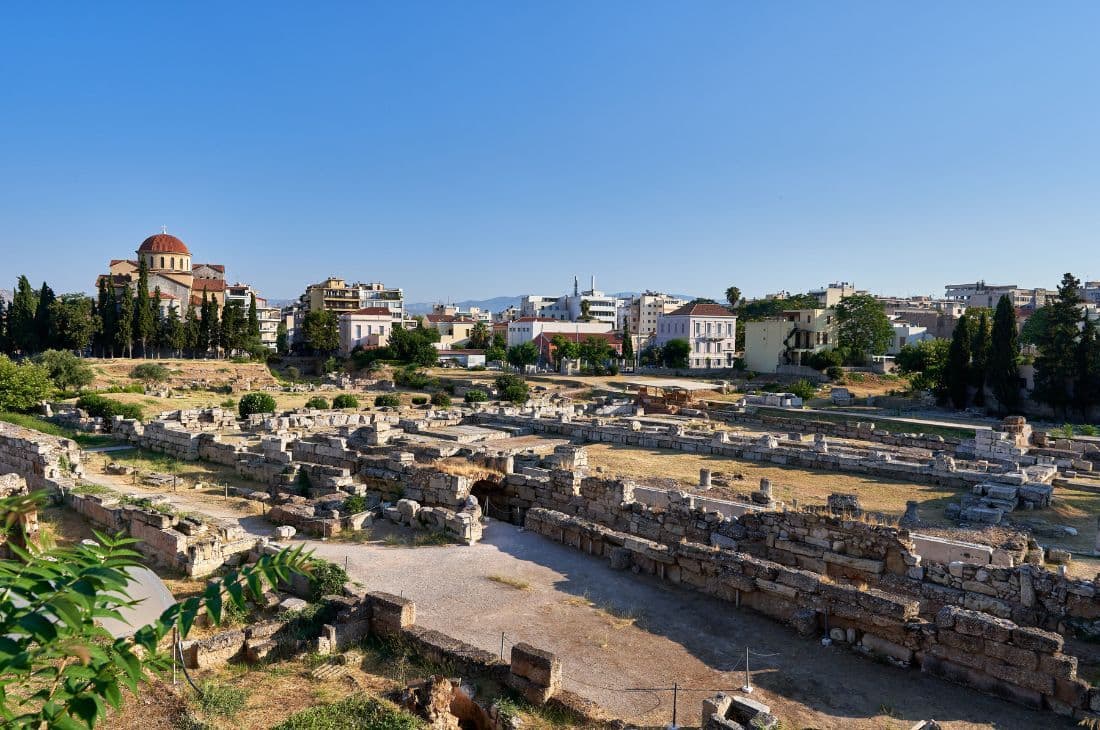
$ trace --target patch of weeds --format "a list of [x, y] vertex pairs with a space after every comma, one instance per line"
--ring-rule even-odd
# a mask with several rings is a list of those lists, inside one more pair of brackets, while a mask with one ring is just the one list
[[440, 546], [445, 545], [452, 544], [452, 540], [444, 531], [421, 532], [419, 531], [413, 536], [412, 543], [414, 547]]
[[271, 730], [417, 730], [424, 727], [421, 721], [388, 701], [362, 694], [356, 694], [335, 702], [309, 708], [289, 716], [285, 721], [276, 726]]
[[530, 583], [525, 580], [511, 576], [496, 574], [492, 574], [486, 577], [488, 580], [520, 590], [530, 590]]
[[81, 482], [71, 490], [74, 494], [89, 495], [100, 495], [114, 493], [111, 489], [102, 485], [84, 482]]
[[200, 707], [204, 715], [231, 718], [245, 707], [249, 693], [247, 689], [206, 681], [202, 687], [202, 693], [198, 701]]
[[364, 653], [362, 668], [369, 673], [380, 675], [404, 684], [411, 679], [430, 675], [455, 676], [456, 668], [453, 662], [441, 662], [429, 659], [419, 654], [413, 645], [401, 639], [370, 636], [361, 643], [360, 647]]

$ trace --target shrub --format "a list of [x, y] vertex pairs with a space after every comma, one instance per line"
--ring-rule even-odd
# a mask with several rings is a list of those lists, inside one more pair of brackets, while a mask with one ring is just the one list
[[417, 718], [387, 701], [364, 694], [354, 694], [339, 701], [312, 707], [291, 715], [272, 730], [416, 730], [423, 725]]
[[293, 366], [289, 366], [286, 370], [286, 377], [292, 380], [297, 380], [301, 377], [301, 373], [298, 367]]
[[451, 407], [451, 398], [445, 391], [437, 391], [431, 395], [431, 404], [438, 407], [447, 408]]
[[505, 374], [498, 377], [494, 383], [500, 395], [501, 399], [516, 403], [523, 403], [527, 401], [529, 396], [529, 388], [526, 382], [521, 378], [512, 374]]
[[305, 403], [305, 408], [325, 410], [330, 408], [329, 400], [321, 396], [314, 396]]
[[168, 380], [170, 375], [169, 371], [165, 366], [155, 363], [142, 363], [132, 368], [130, 374], [131, 379], [153, 382], [164, 382]]
[[224, 409], [229, 410], [236, 409], [237, 403], [234, 399], [230, 398], [221, 402], [220, 406]]
[[77, 408], [84, 410], [91, 416], [109, 420], [117, 415], [128, 419], [143, 420], [143, 409], [136, 404], [126, 404], [94, 394], [87, 394], [78, 399], [76, 403]]
[[343, 567], [325, 560], [317, 559], [310, 565], [309, 572], [311, 591], [315, 601], [326, 595], [342, 595], [344, 586], [349, 580], [347, 573]]
[[412, 404], [417, 405], [423, 405], [429, 402], [428, 397], [424, 396], [415, 396], [411, 398]]
[[34, 357], [33, 361], [47, 370], [49, 378], [59, 390], [79, 390], [91, 384], [94, 379], [94, 373], [91, 367], [82, 359], [67, 351], [48, 350]]
[[466, 392], [463, 400], [467, 403], [473, 403], [484, 402], [488, 400], [487, 394], [481, 390], [474, 389]]
[[824, 371], [833, 366], [839, 366], [843, 364], [843, 358], [842, 353], [835, 349], [827, 349], [812, 354], [804, 363], [808, 366], [819, 371]]
[[246, 418], [252, 414], [263, 413], [273, 413], [276, 409], [276, 401], [270, 394], [264, 393], [250, 393], [243, 396], [240, 400], [238, 407], [239, 413], [241, 418]]
[[28, 363], [17, 364], [4, 355], [0, 355], [0, 411], [28, 412], [36, 408], [41, 401], [47, 397], [52, 389], [47, 369], [36, 364]]
[[344, 500], [344, 511], [350, 514], [357, 514], [366, 511], [367, 507], [366, 497], [362, 495], [352, 495]]
[[825, 372], [830, 379], [836, 381], [843, 379], [845, 373], [842, 367], [838, 365], [832, 365], [827, 368]]
[[811, 399], [816, 394], [817, 388], [814, 384], [805, 379], [801, 379], [791, 384], [787, 389], [787, 391], [797, 396], [805, 401]]
[[373, 404], [377, 407], [399, 407], [401, 403], [399, 395], [394, 394], [384, 394], [376, 397]]
[[332, 402], [332, 406], [334, 409], [355, 408], [359, 408], [359, 401], [354, 395], [346, 394], [341, 394], [334, 397]]
[[397, 385], [414, 389], [424, 389], [435, 384], [435, 379], [420, 371], [414, 366], [411, 365], [394, 372], [394, 381]]

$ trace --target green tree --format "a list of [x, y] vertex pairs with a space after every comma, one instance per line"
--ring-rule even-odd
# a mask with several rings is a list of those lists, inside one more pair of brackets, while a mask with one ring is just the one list
[[997, 304], [993, 320], [987, 380], [1002, 412], [1011, 413], [1018, 411], [1020, 404], [1020, 393], [1019, 358], [1020, 350], [1015, 311], [1011, 301], [1007, 295], [1002, 295]]
[[1058, 413], [1065, 414], [1072, 400], [1072, 387], [1076, 374], [1077, 345], [1082, 319], [1080, 281], [1067, 272], [1059, 286], [1057, 298], [1049, 307], [1048, 322], [1037, 343], [1038, 354], [1035, 361], [1035, 386], [1033, 396], [1037, 401], [1047, 404]]
[[895, 359], [900, 374], [910, 376], [910, 386], [913, 391], [932, 391], [938, 396], [943, 395], [943, 373], [947, 363], [950, 349], [950, 342], [942, 339], [933, 339], [903, 346]]
[[496, 378], [494, 383], [499, 395], [501, 399], [517, 404], [526, 402], [529, 397], [529, 388], [527, 383], [519, 376], [512, 374], [503, 374]]
[[663, 365], [668, 368], [679, 369], [688, 367], [691, 350], [690, 343], [684, 339], [677, 338], [668, 341], [660, 349], [661, 357]]
[[553, 350], [554, 369], [560, 372], [562, 360], [578, 358], [579, 348], [577, 343], [561, 334], [556, 334], [551, 337], [551, 343]]
[[612, 358], [613, 350], [606, 340], [594, 337], [588, 337], [580, 344], [580, 355], [582, 362], [586, 362], [592, 367], [596, 367], [605, 363]]
[[528, 365], [533, 365], [538, 361], [539, 353], [537, 346], [533, 342], [529, 341], [512, 347], [507, 350], [506, 358], [508, 363], [522, 372]]
[[960, 410], [966, 407], [968, 400], [968, 386], [971, 380], [970, 369], [972, 337], [969, 316], [964, 314], [960, 319], [955, 329], [948, 354], [948, 360], [943, 372], [943, 380], [944, 390], [948, 396], [954, 408]]
[[289, 353], [290, 349], [289, 344], [289, 335], [288, 330], [284, 321], [280, 320], [277, 326], [276, 335], [276, 352], [281, 355], [285, 355]]
[[248, 393], [241, 398], [238, 405], [239, 414], [241, 418], [246, 418], [250, 415], [258, 413], [271, 413], [275, 411], [277, 406], [274, 397], [266, 393]]
[[134, 302], [133, 329], [133, 339], [141, 344], [142, 357], [148, 357], [148, 344], [155, 334], [156, 321], [149, 293], [148, 270], [145, 259], [141, 258], [139, 262], [138, 282]]
[[115, 345], [118, 349], [120, 356], [124, 353], [128, 357], [134, 356], [132, 351], [135, 313], [135, 300], [130, 286], [126, 283], [119, 297]]
[[0, 355], [0, 411], [28, 412], [34, 410], [50, 393], [52, 389], [48, 371], [45, 367], [31, 362], [15, 363], [5, 355]]
[[[260, 558], [257, 563], [210, 582], [200, 596], [193, 596], [171, 606], [149, 625], [138, 627], [132, 636], [115, 639], [98, 622], [104, 616], [119, 616], [118, 612], [133, 604], [129, 597], [130, 571], [141, 566], [142, 555], [134, 550], [136, 538], [111, 538], [95, 532], [95, 541], [85, 541], [70, 547], [40, 548], [32, 544], [26, 549], [10, 542], [15, 559], [0, 561], [0, 636], [4, 647], [0, 654], [0, 720], [9, 728], [91, 728], [106, 715], [107, 706], [121, 707], [123, 686], [138, 696], [140, 686], [171, 666], [171, 659], [161, 647], [174, 628], [185, 638], [202, 611], [218, 625], [227, 606], [242, 608], [261, 593], [263, 584], [290, 580], [291, 573], [307, 573], [311, 557], [299, 548]], [[18, 525], [41, 506], [40, 495], [0, 498], [0, 513], [7, 515], [10, 525]]]
[[113, 356], [117, 325], [117, 307], [114, 295], [114, 290], [108, 284], [109, 277], [101, 277], [98, 284], [98, 291], [96, 309], [100, 321], [97, 339], [97, 344], [101, 356], [106, 357], [109, 353]]
[[590, 313], [591, 306], [590, 301], [586, 299], [582, 299], [580, 306], [580, 315], [579, 320], [582, 322], [590, 322], [593, 318]]
[[633, 343], [633, 339], [630, 333], [627, 329], [624, 329], [623, 334], [622, 359], [627, 363], [633, 365], [635, 358], [635, 353]]
[[184, 347], [189, 350], [192, 357], [196, 356], [201, 347], [203, 339], [203, 326], [198, 314], [195, 310], [193, 304], [189, 302], [186, 311], [183, 324], [184, 334]]
[[36, 324], [36, 313], [38, 305], [38, 295], [29, 283], [26, 276], [19, 276], [12, 303], [8, 313], [9, 323], [9, 335], [12, 351], [24, 354], [31, 354], [39, 350]]
[[55, 347], [56, 330], [52, 316], [53, 305], [57, 298], [47, 283], [43, 282], [38, 294], [38, 299], [35, 314], [36, 351], [51, 349]]
[[247, 320], [248, 329], [247, 330], [249, 340], [253, 340], [259, 342], [261, 337], [260, 328], [258, 317], [257, 304], [255, 294], [250, 292], [250, 296]]
[[184, 322], [180, 319], [178, 307], [169, 305], [167, 315], [161, 319], [161, 334], [159, 339], [163, 347], [167, 348], [174, 356], [178, 357], [187, 343], [187, 334]]
[[1074, 390], [1074, 401], [1081, 414], [1082, 420], [1087, 422], [1091, 411], [1100, 401], [1100, 344], [1095, 323], [1086, 318], [1082, 326], [1080, 337], [1077, 346], [1075, 367], [1076, 382]]
[[59, 349], [71, 350], [80, 353], [85, 351], [91, 344], [95, 335], [100, 327], [99, 317], [95, 314], [93, 301], [88, 297], [79, 293], [63, 294], [49, 305], [53, 311], [51, 315], [54, 345]]
[[471, 329], [467, 345], [471, 349], [486, 350], [492, 345], [492, 332], [486, 323], [478, 321]]
[[205, 353], [209, 351], [212, 339], [210, 304], [206, 291], [204, 290], [200, 307], [198, 337], [196, 341], [196, 348], [197, 352]]
[[725, 297], [731, 308], [737, 308], [741, 300], [741, 290], [735, 286], [728, 287], [725, 292]]
[[1052, 310], [1050, 306], [1044, 306], [1036, 309], [1031, 314], [1025, 321], [1019, 332], [1018, 340], [1021, 345], [1034, 346], [1038, 346], [1043, 335], [1049, 327], [1049, 318]]
[[[318, 353], [332, 353], [339, 347], [339, 335], [336, 316], [333, 312], [325, 310], [311, 310], [304, 318], [302, 329], [304, 341], [309, 348]], [[400, 328], [394, 327], [394, 333]]]
[[498, 332], [493, 334], [492, 342], [488, 350], [486, 350], [486, 361], [489, 362], [499, 361], [503, 362], [506, 358], [507, 342], [505, 334]]
[[[971, 383], [975, 389], [975, 393], [973, 401], [976, 406], [983, 407], [985, 403], [985, 390], [988, 378], [988, 371], [992, 348], [992, 330], [988, 310], [983, 307], [977, 316], [976, 323], [972, 328], [971, 359]], [[972, 313], [968, 310], [967, 314], [973, 323], [975, 320]]]
[[842, 298], [835, 308], [837, 323], [837, 338], [839, 348], [844, 351], [849, 362], [856, 364], [864, 364], [869, 356], [886, 354], [893, 340], [893, 328], [880, 302], [871, 295], [857, 294]]
[[34, 357], [34, 362], [46, 369], [48, 377], [55, 387], [63, 391], [78, 390], [91, 384], [94, 380], [94, 371], [86, 362], [69, 351], [53, 350], [47, 350]]

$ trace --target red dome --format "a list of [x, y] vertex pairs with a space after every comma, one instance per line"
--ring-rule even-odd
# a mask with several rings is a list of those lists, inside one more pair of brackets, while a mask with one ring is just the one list
[[189, 256], [190, 253], [187, 247], [181, 240], [174, 236], [164, 233], [151, 236], [143, 241], [138, 250], [138, 254], [147, 253], [166, 253]]

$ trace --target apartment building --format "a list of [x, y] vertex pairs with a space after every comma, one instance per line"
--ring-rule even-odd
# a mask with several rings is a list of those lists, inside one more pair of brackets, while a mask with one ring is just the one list
[[821, 307], [826, 308], [831, 308], [836, 306], [843, 298], [857, 294], [863, 294], [867, 292], [857, 291], [853, 282], [836, 282], [822, 288], [808, 292], [808, 294], [817, 298]]
[[278, 326], [282, 318], [282, 313], [280, 309], [275, 307], [269, 307], [266, 299], [259, 295], [254, 288], [247, 284], [237, 283], [225, 287], [224, 294], [226, 303], [238, 302], [246, 313], [249, 309], [252, 297], [255, 296], [257, 316], [259, 326], [261, 343], [266, 347], [272, 350], [276, 350]]
[[723, 306], [709, 303], [684, 304], [671, 312], [658, 315], [655, 342], [656, 346], [663, 346], [673, 339], [687, 340], [690, 348], [689, 367], [693, 369], [703, 369], [732, 367], [735, 361], [737, 316]]
[[594, 275], [589, 290], [581, 291], [576, 276], [574, 280], [573, 293], [557, 297], [538, 295], [527, 295], [522, 297], [519, 312], [519, 318], [543, 318], [561, 321], [579, 321], [583, 318], [604, 322], [614, 329], [619, 323], [619, 308], [624, 300], [606, 294], [596, 289]]
[[623, 321], [618, 328], [625, 330], [642, 341], [646, 341], [656, 334], [659, 315], [668, 314], [687, 304], [687, 300], [663, 293], [647, 291], [633, 297], [626, 303]]
[[836, 345], [836, 322], [835, 311], [831, 308], [784, 311], [780, 316], [759, 321], [744, 323], [745, 335], [744, 357], [746, 369], [761, 373], [775, 373], [781, 365], [803, 365], [803, 358]]
[[988, 285], [982, 280], [973, 283], [945, 285], [945, 298], [951, 301], [960, 302], [969, 308], [978, 307], [996, 308], [1001, 296], [1008, 296], [1015, 308], [1034, 309], [1044, 306], [1057, 295], [1057, 291], [1040, 288], [1026, 289], [1015, 284], [1005, 285]]
[[309, 285], [300, 300], [308, 310], [326, 310], [341, 314], [367, 308], [386, 308], [390, 313], [391, 319], [399, 324], [405, 317], [403, 290], [397, 288], [387, 288], [380, 282], [366, 283], [347, 283], [344, 279], [330, 277], [324, 281]]
[[369, 349], [387, 346], [394, 324], [391, 310], [385, 307], [367, 307], [353, 311], [341, 313], [338, 317], [338, 325], [341, 354], [347, 355], [357, 347]]

